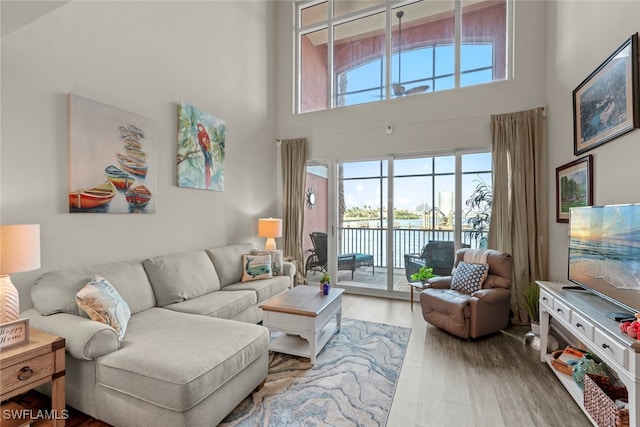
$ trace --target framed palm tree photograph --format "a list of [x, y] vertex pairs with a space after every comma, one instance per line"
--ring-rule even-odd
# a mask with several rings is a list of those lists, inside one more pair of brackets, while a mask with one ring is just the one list
[[565, 223], [569, 223], [569, 209], [573, 207], [593, 206], [593, 167], [592, 154], [581, 158], [556, 168], [556, 222]]

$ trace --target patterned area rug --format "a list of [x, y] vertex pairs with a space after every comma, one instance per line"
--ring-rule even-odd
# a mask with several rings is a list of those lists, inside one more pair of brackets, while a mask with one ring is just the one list
[[270, 352], [269, 372], [265, 385], [260, 391], [245, 399], [219, 426], [341, 426], [385, 426], [404, 357], [411, 330], [407, 328], [348, 319], [343, 319], [340, 332], [333, 336], [318, 356], [315, 365], [310, 365], [310, 359]]

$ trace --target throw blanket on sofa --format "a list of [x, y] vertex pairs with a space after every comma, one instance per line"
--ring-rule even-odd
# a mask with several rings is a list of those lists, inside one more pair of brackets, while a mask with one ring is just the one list
[[480, 264], [487, 264], [487, 259], [488, 251], [481, 249], [469, 249], [464, 254], [463, 260], [465, 263]]

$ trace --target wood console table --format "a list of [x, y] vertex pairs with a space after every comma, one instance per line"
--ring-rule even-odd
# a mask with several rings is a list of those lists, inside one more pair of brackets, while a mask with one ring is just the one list
[[58, 427], [64, 426], [67, 415], [65, 408], [65, 339], [44, 332], [37, 329], [31, 328], [29, 332], [29, 342], [0, 351], [0, 402], [31, 390], [43, 384], [51, 382], [52, 386], [51, 410], [42, 409], [48, 424]]
[[592, 352], [602, 359], [618, 376], [627, 389], [629, 401], [629, 426], [637, 426], [640, 421], [638, 410], [640, 403], [640, 341], [634, 339], [620, 331], [618, 322], [606, 317], [606, 312], [621, 312], [620, 307], [599, 296], [584, 290], [565, 290], [562, 283], [536, 281], [540, 288], [540, 350], [541, 361], [547, 363], [592, 423], [597, 425], [585, 409], [583, 401], [583, 393], [571, 377], [556, 370], [551, 364], [551, 356], [546, 352], [548, 339], [550, 318], [552, 318], [565, 328]]

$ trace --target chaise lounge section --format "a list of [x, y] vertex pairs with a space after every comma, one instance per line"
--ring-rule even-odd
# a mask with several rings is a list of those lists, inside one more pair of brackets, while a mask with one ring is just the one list
[[[66, 338], [67, 345], [66, 372], [66, 397], [69, 405], [96, 418], [118, 426], [215, 426], [248, 395], [263, 383], [267, 375], [269, 336], [268, 330], [257, 323], [263, 318], [258, 304], [292, 287], [295, 270], [294, 264], [284, 263], [284, 275], [262, 280], [242, 282], [242, 255], [258, 250], [251, 244], [239, 244], [205, 250], [179, 253], [137, 261], [129, 261], [48, 272], [39, 277], [32, 289], [33, 308], [22, 314], [37, 328]], [[122, 341], [111, 326], [89, 319], [76, 303], [76, 294], [95, 274], [106, 278], [129, 306], [131, 313]]]

